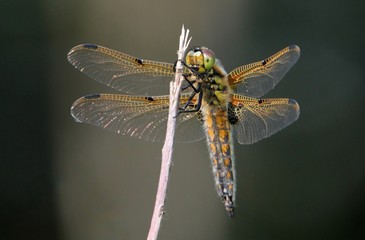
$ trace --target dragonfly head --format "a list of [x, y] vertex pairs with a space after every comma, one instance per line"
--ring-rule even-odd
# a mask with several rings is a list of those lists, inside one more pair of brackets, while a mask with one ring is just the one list
[[200, 73], [204, 73], [211, 70], [213, 67], [215, 63], [215, 55], [213, 51], [205, 47], [194, 47], [187, 53], [186, 58], [186, 64], [190, 67], [196, 70]]

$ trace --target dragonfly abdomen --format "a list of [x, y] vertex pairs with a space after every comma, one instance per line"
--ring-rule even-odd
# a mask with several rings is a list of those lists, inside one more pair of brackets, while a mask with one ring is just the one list
[[205, 130], [207, 138], [207, 142], [215, 181], [216, 189], [224, 204], [227, 211], [232, 218], [234, 215], [235, 187], [235, 173], [233, 163], [233, 153], [231, 137], [231, 131], [230, 124], [228, 120], [227, 111], [213, 106], [212, 108], [208, 107], [205, 112]]

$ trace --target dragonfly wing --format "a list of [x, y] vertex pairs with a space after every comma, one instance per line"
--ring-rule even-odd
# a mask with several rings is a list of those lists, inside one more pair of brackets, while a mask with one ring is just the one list
[[169, 84], [174, 74], [173, 69], [174, 65], [169, 63], [146, 60], [138, 58], [101, 46], [90, 44], [82, 44], [71, 49], [67, 56], [70, 63], [79, 70], [95, 80], [125, 93], [145, 95], [150, 95], [169, 94]]
[[235, 69], [229, 73], [228, 78], [230, 85], [234, 88], [237, 93], [252, 97], [260, 97], [275, 87], [283, 77], [297, 61], [300, 55], [300, 49], [297, 45], [293, 45], [284, 49], [264, 60], [250, 64], [239, 67]]
[[[85, 96], [75, 101], [71, 108], [71, 115], [79, 122], [86, 123], [106, 129], [119, 134], [132, 136], [141, 139], [154, 142], [162, 142], [165, 138], [169, 104], [169, 96], [163, 96], [149, 97], [112, 94], [95, 94], [93, 95]], [[188, 142], [201, 140], [204, 136], [202, 125], [198, 119], [196, 113], [184, 114], [177, 117], [176, 130], [176, 138], [181, 142]], [[182, 95], [181, 103], [187, 102], [188, 96]]]
[[251, 144], [270, 136], [289, 125], [298, 119], [300, 112], [299, 105], [295, 100], [286, 98], [266, 99], [258, 99], [235, 94], [233, 94], [231, 104], [230, 102], [228, 111], [230, 121], [233, 126], [235, 136], [236, 136], [240, 144]]

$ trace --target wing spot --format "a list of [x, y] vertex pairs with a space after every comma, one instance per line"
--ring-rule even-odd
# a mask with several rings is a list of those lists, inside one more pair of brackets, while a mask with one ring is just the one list
[[145, 97], [145, 99], [151, 102], [155, 101], [154, 100], [154, 98], [152, 97]]
[[96, 50], [98, 47], [97, 45], [93, 44], [83, 44], [83, 46], [84, 48]]
[[135, 62], [140, 65], [142, 66], [144, 63], [143, 64], [143, 59], [138, 58], [134, 60], [136, 61]]
[[84, 96], [85, 99], [93, 99], [100, 98], [100, 94], [92, 94]]

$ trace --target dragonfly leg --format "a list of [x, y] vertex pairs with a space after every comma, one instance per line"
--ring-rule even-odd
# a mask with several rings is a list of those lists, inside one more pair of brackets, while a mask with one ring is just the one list
[[[198, 112], [200, 109], [202, 102], [203, 92], [202, 94], [201, 87], [201, 83], [198, 83], [198, 87], [194, 86], [194, 83], [198, 82], [197, 81], [196, 79], [191, 80], [188, 78], [194, 75], [197, 79], [201, 79], [205, 76], [204, 75], [200, 73], [195, 69], [186, 64], [183, 60], [177, 60], [174, 65], [173, 70], [175, 73], [176, 71], [176, 65], [178, 61], [180, 61], [185, 67], [189, 69], [191, 73], [183, 73], [182, 75], [187, 83], [189, 84], [187, 85], [182, 87], [182, 92], [190, 87], [194, 90], [193, 91], [186, 103], [181, 107], [179, 109], [178, 113], [176, 117], [181, 113], [194, 112]], [[197, 104], [191, 105], [192, 99], [197, 95], [195, 94], [200, 93], [199, 96]], [[194, 109], [186, 110], [189, 106], [195, 106], [195, 108]]]
[[[193, 112], [197, 112], [199, 111], [201, 107], [202, 99], [203, 95], [201, 91], [201, 86], [199, 83], [197, 90], [199, 91], [197, 92], [193, 92], [190, 96], [187, 102], [180, 108], [179, 109], [178, 114], [182, 113]], [[194, 98], [197, 93], [200, 93], [199, 96], [197, 104], [193, 105], [191, 105], [191, 102], [193, 98]], [[187, 110], [185, 109], [189, 106], [195, 106], [194, 109]]]
[[179, 110], [186, 110], [186, 108], [190, 105], [192, 100], [196, 95], [197, 94], [196, 92], [192, 92], [189, 98], [185, 104], [181, 107], [179, 107]]
[[196, 83], [196, 80], [190, 80], [187, 78], [191, 76], [191, 74], [182, 74], [185, 80], [185, 81], [189, 84], [181, 88], [183, 92], [183, 90], [185, 90], [190, 87], [194, 90], [195, 93], [197, 93], [201, 90], [199, 90], [194, 86], [194, 83]]
[[181, 60], [176, 60], [173, 67], [173, 72], [176, 73], [176, 66], [178, 61], [183, 61]]
[[187, 85], [181, 87], [181, 91], [183, 91], [189, 88], [190, 86], [191, 88], [191, 84], [187, 84]]

